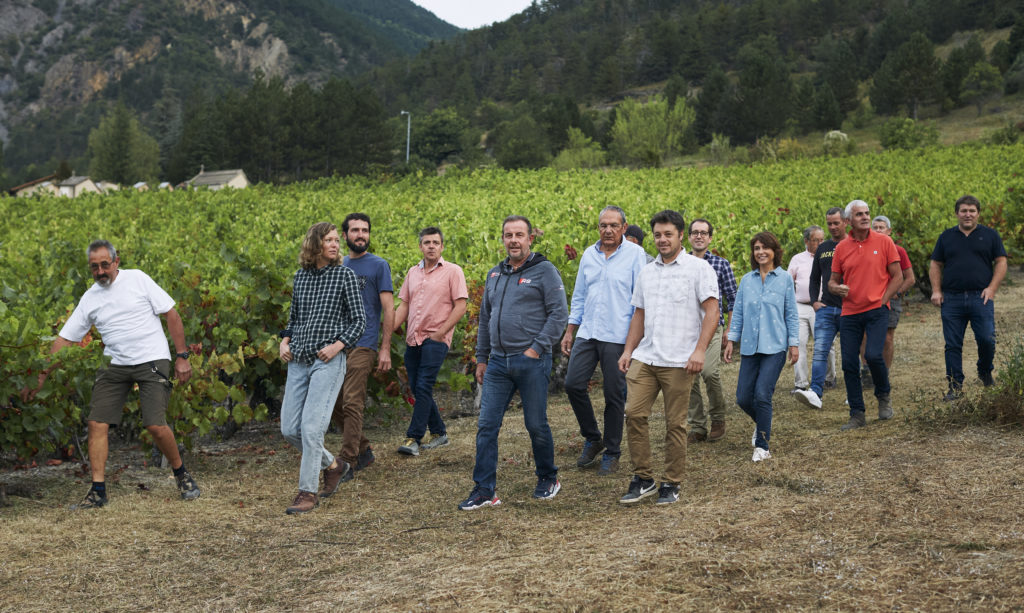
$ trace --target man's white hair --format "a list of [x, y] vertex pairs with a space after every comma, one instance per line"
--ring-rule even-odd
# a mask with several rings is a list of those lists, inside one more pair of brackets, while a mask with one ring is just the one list
[[845, 208], [843, 214], [843, 219], [850, 220], [852, 216], [854, 209], [861, 206], [868, 210], [870, 207], [865, 201], [857, 199], [859, 200], [854, 200], [848, 203]]

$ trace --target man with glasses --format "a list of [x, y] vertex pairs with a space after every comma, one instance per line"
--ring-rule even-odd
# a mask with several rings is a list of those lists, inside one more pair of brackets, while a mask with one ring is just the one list
[[[150, 433], [157, 448], [168, 459], [182, 500], [192, 500], [200, 497], [200, 490], [184, 465], [172, 430], [166, 423], [166, 413], [171, 391], [171, 358], [160, 317], [166, 317], [168, 331], [175, 346], [174, 376], [184, 384], [192, 376], [182, 320], [174, 307], [175, 301], [142, 270], [119, 269], [120, 260], [112, 244], [104, 239], [91, 242], [86, 252], [95, 283], [87, 290], [52, 345], [51, 354], [78, 342], [95, 326], [102, 337], [105, 355], [111, 358], [111, 365], [97, 372], [93, 389], [88, 423], [88, 446], [92, 485], [84, 501], [71, 509], [87, 509], [104, 507], [108, 501], [105, 479], [109, 427], [120, 425], [127, 396], [137, 383], [139, 391], [139, 404], [144, 427]], [[39, 390], [55, 364], [39, 375], [39, 385], [32, 396]]]
[[[720, 378], [721, 350], [724, 346], [722, 330], [728, 323], [737, 289], [737, 284], [731, 264], [727, 259], [709, 252], [713, 234], [713, 226], [707, 219], [698, 218], [689, 223], [689, 239], [692, 255], [708, 262], [714, 270], [717, 277], [720, 300], [719, 324], [712, 338], [700, 377], [694, 379], [690, 394], [687, 424], [689, 432], [687, 439], [688, 444], [706, 441], [716, 441], [724, 437], [726, 404]], [[700, 389], [700, 380], [704, 381], [708, 396], [708, 410], [704, 405]], [[708, 418], [711, 422], [709, 431]]]
[[[606, 206], [599, 215], [599, 240], [584, 252], [581, 258], [572, 297], [567, 329], [561, 341], [561, 351], [569, 360], [565, 381], [565, 389], [584, 439], [582, 452], [577, 461], [577, 467], [592, 467], [603, 450], [598, 475], [608, 475], [617, 471], [621, 451], [626, 387], [625, 374], [618, 369], [618, 358], [622, 353], [633, 310], [632, 293], [641, 270], [647, 263], [646, 254], [642, 248], [623, 238], [626, 227], [626, 215], [619, 206]], [[604, 398], [604, 438], [599, 429], [589, 394], [589, 382], [599, 363], [602, 371]]]

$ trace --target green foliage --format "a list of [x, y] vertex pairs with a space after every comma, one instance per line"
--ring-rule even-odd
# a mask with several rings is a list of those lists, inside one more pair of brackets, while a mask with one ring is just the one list
[[666, 99], [661, 96], [655, 96], [644, 105], [634, 99], [628, 99], [618, 106], [616, 122], [612, 128], [612, 149], [619, 160], [626, 164], [657, 167], [670, 155], [677, 153], [682, 145], [687, 131], [695, 119], [695, 111], [682, 100], [677, 100], [675, 106], [670, 109]]
[[764, 135], [774, 136], [780, 133], [790, 115], [790, 104], [793, 88], [789, 69], [774, 37], [763, 35], [753, 42], [743, 46], [738, 54], [739, 73], [734, 110], [736, 125], [732, 134], [747, 142]]
[[108, 180], [123, 185], [131, 185], [140, 181], [151, 181], [157, 178], [159, 171], [159, 147], [155, 140], [142, 129], [134, 115], [124, 104], [119, 102], [114, 108], [89, 135], [90, 165], [90, 174], [94, 180]]
[[913, 149], [932, 146], [938, 144], [938, 132], [934, 125], [928, 122], [920, 122], [904, 117], [892, 117], [884, 122], [879, 131], [880, 143], [884, 149]]
[[994, 145], [1012, 145], [1018, 143], [1024, 135], [1022, 131], [1024, 124], [1019, 124], [1009, 121], [1003, 127], [995, 129], [987, 133], [983, 142]]
[[974, 34], [965, 45], [954, 48], [946, 61], [942, 66], [941, 77], [945, 95], [957, 105], [961, 102], [961, 95], [964, 81], [974, 64], [985, 61], [985, 53], [978, 38]]
[[970, 425], [990, 425], [1024, 427], [1024, 404], [1021, 400], [1024, 396], [1024, 336], [1017, 335], [1008, 359], [997, 368], [996, 385], [986, 388], [978, 395], [966, 395], [942, 407], [937, 408], [930, 417], [938, 417], [941, 423], [957, 426]]
[[604, 166], [606, 162], [606, 155], [599, 145], [577, 128], [571, 127], [567, 129], [568, 139], [568, 146], [559, 153], [552, 162], [551, 166], [556, 170], [589, 169], [598, 168]]
[[469, 126], [468, 122], [452, 107], [438, 108], [419, 121], [419, 125], [413, 128], [412, 149], [419, 156], [430, 161], [435, 164], [440, 164], [447, 157], [460, 154], [462, 150], [462, 136]]
[[974, 103], [980, 118], [984, 105], [988, 102], [1001, 94], [1003, 87], [1003, 79], [996, 67], [984, 61], [980, 61], [973, 65], [963, 81], [961, 97], [964, 101]]
[[550, 160], [549, 145], [536, 121], [529, 114], [524, 114], [512, 120], [504, 122], [495, 130], [494, 141], [496, 152], [495, 158], [500, 166], [507, 169], [534, 168], [539, 168], [546, 165]]
[[895, 53], [886, 58], [874, 76], [874, 81], [870, 95], [872, 105], [881, 113], [893, 113], [901, 106], [905, 106], [908, 113], [913, 119], [917, 119], [920, 105], [936, 99], [940, 91], [939, 70], [938, 61], [934, 54], [934, 47], [925, 35], [916, 31], [908, 41], [900, 46]]

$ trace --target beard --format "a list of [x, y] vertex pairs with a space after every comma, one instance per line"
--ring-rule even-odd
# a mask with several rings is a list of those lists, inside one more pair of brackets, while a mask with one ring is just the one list
[[360, 245], [355, 243], [348, 239], [346, 239], [346, 243], [349, 249], [354, 253], [361, 254], [368, 250], [369, 244], [369, 240], [364, 244]]
[[109, 286], [111, 281], [109, 275], [103, 275], [95, 277], [96, 284], [97, 283], [103, 287]]

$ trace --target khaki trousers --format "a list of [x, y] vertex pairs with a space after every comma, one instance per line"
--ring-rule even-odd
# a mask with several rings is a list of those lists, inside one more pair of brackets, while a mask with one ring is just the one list
[[370, 442], [363, 434], [362, 430], [368, 377], [373, 367], [376, 355], [374, 350], [364, 347], [356, 347], [347, 354], [347, 368], [343, 385], [333, 408], [332, 422], [342, 433], [342, 448], [339, 455], [341, 459], [354, 466], [360, 453], [370, 446]]
[[655, 367], [633, 359], [626, 376], [627, 384], [627, 400], [625, 415], [628, 445], [634, 473], [642, 479], [654, 479], [652, 465], [648, 423], [652, 406], [659, 392], [663, 392], [666, 427], [664, 483], [677, 484], [682, 482], [685, 466], [686, 444], [686, 424], [690, 392], [694, 376], [681, 367]]

